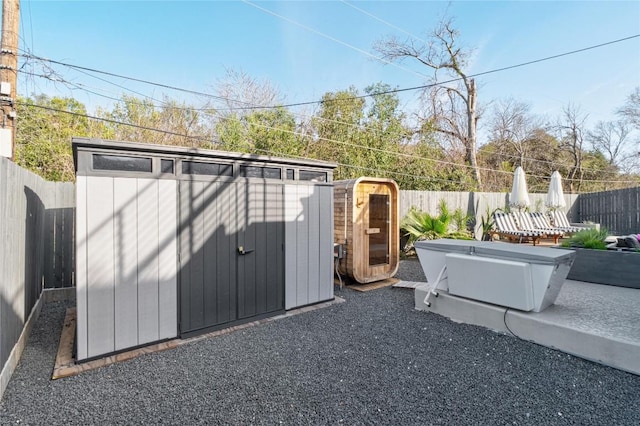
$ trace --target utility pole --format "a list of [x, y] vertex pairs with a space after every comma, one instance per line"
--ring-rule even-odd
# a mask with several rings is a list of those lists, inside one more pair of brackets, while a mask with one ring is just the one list
[[0, 107], [2, 111], [2, 115], [0, 118], [0, 156], [8, 157], [13, 161], [15, 153], [16, 91], [17, 75], [19, 28], [19, 0], [2, 0], [2, 32], [0, 44]]

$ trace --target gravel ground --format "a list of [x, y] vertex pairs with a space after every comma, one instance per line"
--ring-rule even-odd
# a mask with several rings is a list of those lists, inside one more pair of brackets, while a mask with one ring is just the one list
[[[189, 424], [448, 424], [524, 424], [537, 425], [554, 424], [609, 425], [638, 424], [640, 417], [640, 377], [478, 327], [454, 323], [442, 317], [413, 310], [413, 290], [385, 288], [363, 293], [345, 289], [335, 293], [347, 299], [344, 303], [161, 352], [56, 381], [50, 379], [66, 304], [58, 302], [46, 305], [33, 331], [21, 361], [0, 404], [0, 423], [5, 424]], [[397, 277], [409, 281], [425, 280], [416, 260], [403, 260]]]

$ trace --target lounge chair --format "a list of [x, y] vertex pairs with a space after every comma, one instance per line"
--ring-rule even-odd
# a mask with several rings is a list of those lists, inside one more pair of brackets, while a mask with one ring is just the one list
[[594, 227], [596, 225], [590, 226], [587, 225], [583, 226], [577, 226], [574, 224], [570, 224], [565, 212], [558, 210], [553, 210], [548, 213], [551, 219], [551, 224], [556, 228], [563, 230], [567, 233], [575, 233], [588, 228]]
[[533, 212], [529, 214], [532, 222], [534, 226], [538, 229], [547, 229], [562, 233], [561, 236], [570, 235], [576, 232], [574, 227], [569, 227], [565, 228], [552, 226], [548, 218], [543, 212]]
[[520, 230], [527, 231], [537, 231], [543, 233], [543, 238], [549, 238], [553, 239], [554, 244], [558, 244], [558, 239], [564, 235], [564, 231], [552, 227], [538, 226], [534, 221], [531, 213], [527, 212], [512, 212], [516, 219], [516, 223]]
[[507, 238], [512, 241], [516, 241], [520, 243], [530, 241], [535, 245], [539, 238], [543, 237], [544, 233], [537, 231], [519, 229], [514, 221], [512, 216], [507, 213], [497, 212], [493, 214], [494, 220], [494, 228], [491, 232], [491, 236], [496, 235]]

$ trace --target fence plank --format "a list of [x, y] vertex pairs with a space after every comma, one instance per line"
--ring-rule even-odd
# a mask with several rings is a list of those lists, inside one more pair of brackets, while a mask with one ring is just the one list
[[[43, 285], [48, 283], [53, 267], [49, 260], [58, 253], [59, 248], [52, 239], [55, 230], [49, 230], [50, 218], [49, 210], [57, 209], [56, 198], [60, 193], [64, 196], [67, 208], [73, 213], [74, 184], [70, 183], [63, 184], [47, 182], [36, 175], [18, 166], [4, 158], [0, 158], [0, 324], [0, 367], [3, 367], [19, 337], [25, 322], [41, 293]], [[69, 236], [62, 233], [60, 237], [63, 242]], [[73, 224], [69, 224], [69, 230], [73, 231]], [[62, 257], [68, 257], [68, 253], [63, 253]]]

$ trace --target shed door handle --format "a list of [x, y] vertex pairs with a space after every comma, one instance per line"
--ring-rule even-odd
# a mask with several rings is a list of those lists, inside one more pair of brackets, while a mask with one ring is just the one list
[[241, 255], [245, 255], [250, 253], [254, 251], [254, 249], [245, 250], [243, 246], [239, 246], [238, 249], [238, 253]]

